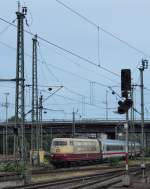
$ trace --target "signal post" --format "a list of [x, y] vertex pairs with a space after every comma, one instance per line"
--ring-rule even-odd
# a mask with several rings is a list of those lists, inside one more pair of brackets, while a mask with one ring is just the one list
[[123, 185], [125, 186], [129, 186], [131, 181], [130, 180], [129, 170], [128, 161], [128, 153], [129, 149], [128, 147], [129, 143], [128, 126], [129, 128], [128, 123], [129, 119], [128, 112], [131, 107], [132, 107], [133, 103], [132, 99], [130, 98], [131, 88], [131, 70], [129, 69], [122, 69], [121, 72], [121, 92], [123, 100], [119, 101], [118, 104], [119, 104], [118, 111], [119, 114], [126, 114], [126, 124], [125, 122], [124, 127], [126, 131], [126, 147], [125, 170], [126, 170], [125, 174], [123, 178]]

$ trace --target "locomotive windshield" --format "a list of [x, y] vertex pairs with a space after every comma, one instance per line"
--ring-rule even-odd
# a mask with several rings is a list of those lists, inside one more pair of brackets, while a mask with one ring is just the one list
[[67, 145], [67, 141], [54, 141], [53, 144], [55, 146], [66, 146]]

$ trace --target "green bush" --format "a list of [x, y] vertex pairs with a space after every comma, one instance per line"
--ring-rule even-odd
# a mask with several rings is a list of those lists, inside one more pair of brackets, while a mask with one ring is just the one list
[[26, 170], [27, 167], [23, 164], [19, 162], [20, 163], [12, 162], [8, 162], [6, 163], [0, 163], [0, 172], [17, 172], [18, 174], [22, 174], [23, 175]]
[[146, 157], [150, 157], [150, 148], [146, 148], [148, 149], [145, 149], [145, 153]]
[[0, 165], [0, 172], [4, 172], [5, 170], [5, 165], [6, 164], [2, 163]]
[[15, 172], [16, 170], [16, 166], [14, 162], [8, 162], [6, 163], [1, 163], [0, 166], [0, 171], [3, 172]]
[[120, 158], [116, 157], [112, 157], [108, 159], [108, 161], [110, 166], [117, 166], [119, 163]]

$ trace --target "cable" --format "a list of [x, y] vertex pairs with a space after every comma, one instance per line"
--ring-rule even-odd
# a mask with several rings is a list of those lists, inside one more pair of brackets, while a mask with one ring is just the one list
[[45, 62], [45, 64], [47, 67], [48, 69], [48, 65], [55, 68], [56, 69], [61, 70], [63, 72], [68, 73], [77, 77], [83, 80], [85, 80], [89, 82], [92, 82], [97, 83], [103, 87], [107, 87], [109, 86], [102, 83], [92, 80], [89, 80], [89, 79], [79, 75], [75, 73], [69, 71], [61, 68], [57, 66], [53, 66], [55, 65], [49, 63], [49, 64]]
[[[60, 85], [63, 85], [63, 88], [72, 93], [80, 96], [85, 96], [85, 95], [78, 93], [72, 90], [65, 86], [57, 79], [59, 81]], [[108, 87], [106, 88], [110, 87], [99, 82], [93, 81], [92, 82], [97, 84], [103, 87]], [[84, 78], [76, 74], [74, 74], [81, 78], [87, 80], [89, 82], [91, 82], [91, 80], [87, 79]], [[48, 66], [45, 61], [45, 64], [47, 67], [48, 68]], [[47, 69], [51, 72], [51, 75], [52, 73], [51, 70]], [[56, 78], [55, 74], [53, 74], [55, 77]], [[73, 74], [75, 73], [70, 73]], [[86, 98], [88, 98], [87, 96]], [[64, 70], [63, 69], [63, 71], [64, 71]], [[66, 71], [65, 70], [65, 72], [66, 72]], [[100, 102], [100, 101], [99, 100], [99, 102]]]
[[[54, 73], [49, 69], [48, 65], [50, 65], [52, 64], [47, 64], [47, 63], [43, 57], [41, 51], [39, 51], [42, 59], [44, 60], [44, 63], [50, 72], [55, 78], [59, 83], [61, 85], [63, 85], [60, 81], [55, 75], [56, 74], [52, 74]], [[72, 74], [80, 78], [89, 81], [87, 82], [91, 82], [91, 81], [92, 80], [90, 80], [79, 75], [65, 70], [60, 68], [61, 71], [67, 72], [72, 75]], [[99, 85], [103, 87], [109, 87], [109, 86], [96, 81], [92, 81], [93, 82], [93, 83], [97, 83]], [[84, 95], [74, 92], [72, 91], [74, 90], [71, 90], [68, 88], [64, 86], [64, 88], [65, 88], [69, 91], [75, 93], [73, 94], [77, 94], [81, 96], [85, 96]], [[59, 67], [55, 66], [52, 65], [52, 67], [58, 68]]]
[[[53, 50], [54, 53], [58, 54], [58, 55], [63, 57], [69, 61], [69, 62], [73, 63], [73, 64], [78, 66], [85, 70], [90, 71], [91, 73], [91, 70], [83, 66], [83, 65], [84, 64], [80, 65], [81, 64], [76, 62], [70, 58], [69, 59], [66, 55], [59, 53], [58, 52]], [[116, 82], [115, 80], [111, 79], [108, 77], [102, 74], [101, 75], [102, 76], [108, 79], [108, 80]], [[99, 75], [98, 73], [94, 71], [95, 74]], [[93, 69], [92, 71], [93, 74]], [[52, 65], [52, 64], [51, 63], [51, 65]]]
[[[49, 71], [60, 85], [61, 85], [61, 82], [60, 81], [50, 69], [48, 65], [49, 65], [66, 73], [66, 72], [72, 75], [76, 75], [75, 76], [88, 81], [88, 82], [92, 82], [96, 83], [101, 86], [104, 87], [110, 87], [107, 85], [105, 85], [99, 82], [90, 80], [86, 78], [72, 72], [70, 72], [58, 67], [51, 64], [47, 64], [45, 60], [44, 61], [38, 60], [38, 61], [42, 62], [43, 65], [43, 62]], [[17, 49], [13, 47], [9, 45], [8, 45], [5, 43], [1, 41], [0, 42], [1, 44], [13, 50], [15, 50]], [[30, 55], [26, 53], [25, 54], [25, 55], [31, 58], [32, 58], [31, 55]], [[40, 51], [39, 52], [39, 53], [42, 59], [43, 59], [43, 57]]]
[[[85, 98], [85, 95], [78, 93], [72, 90], [65, 86], [57, 79], [58, 80], [60, 85], [64, 87], [63, 88], [72, 93], [79, 96], [84, 96]], [[108, 86], [98, 82], [94, 82], [92, 83], [97, 83], [102, 86], [104, 87], [108, 87]], [[47, 67], [48, 68], [49, 68], [47, 64], [46, 65], [46, 61], [45, 64]], [[52, 74], [51, 70], [49, 69], [48, 69], [50, 72]], [[55, 74], [52, 75], [56, 78]], [[91, 80], [86, 79], [89, 81]], [[88, 98], [87, 96], [86, 98]], [[50, 96], [51, 96], [51, 95], [50, 94]], [[100, 101], [99, 100], [99, 102], [100, 102]]]
[[55, 91], [46, 98], [43, 100], [43, 103], [56, 93], [61, 89], [62, 89], [62, 85], [60, 88], [56, 89], [56, 91]]
[[[67, 99], [67, 100], [76, 102], [81, 103], [82, 103], [82, 101], [74, 99], [75, 98], [71, 98], [67, 96], [56, 94], [54, 95], [56, 96]], [[86, 104], [90, 106], [92, 106], [98, 108], [104, 108], [99, 106], [98, 106], [94, 104], [89, 104], [91, 103], [84, 102], [84, 104]], [[52, 93], [51, 95], [46, 98], [46, 100], [53, 95]], [[50, 92], [44, 91], [42, 92], [48, 93]], [[83, 96], [85, 95], [81, 95], [79, 96]], [[44, 101], [45, 101], [45, 100], [44, 99]]]
[[143, 88], [148, 91], [149, 93], [150, 91], [150, 89], [146, 87]]
[[[56, 94], [56, 92], [58, 92], [62, 87], [58, 89], [53, 93], [48, 96], [43, 102], [45, 101], [52, 96], [53, 96], [53, 94], [57, 95], [55, 96], [60, 96], [65, 98], [69, 100], [71, 100], [82, 103], [81, 101], [78, 101], [72, 98], [61, 95]], [[85, 96], [86, 95], [81, 94], [69, 89], [69, 88], [63, 86], [63, 88], [64, 88], [68, 91], [79, 96], [81, 96], [88, 99], [90, 98]], [[86, 103], [84, 104], [90, 105], [95, 107], [96, 105], [88, 103]], [[43, 90], [42, 89], [43, 92], [48, 93], [50, 92]]]
[[[8, 26], [7, 26], [3, 29], [0, 31], [0, 35], [1, 35], [7, 31], [11, 25], [12, 24], [8, 24]], [[13, 23], [17, 20], [15, 18], [11, 23]]]
[[[41, 50], [40, 48], [39, 51], [41, 57], [44, 61], [44, 63], [47, 67], [49, 71], [59, 83], [62, 87], [63, 85], [63, 89], [64, 88], [68, 91], [76, 95], [78, 95], [84, 97], [86, 97], [84, 95], [76, 92], [72, 90], [67, 87], [65, 87], [55, 75], [49, 68], [44, 58], [43, 57]], [[97, 82], [98, 84], [104, 87], [108, 87], [108, 86], [101, 83]], [[52, 94], [48, 96], [45, 100], [46, 100], [54, 94]], [[89, 81], [91, 80], [85, 79]], [[55, 94], [57, 91], [59, 90], [55, 91]], [[80, 75], [79, 77], [81, 77], [83, 79]], [[75, 73], [70, 73], [73, 74]], [[87, 96], [86, 98], [88, 98]]]
[[114, 34], [108, 31], [102, 27], [92, 21], [86, 17], [82, 15], [78, 12], [74, 10], [67, 5], [58, 0], [54, 0], [72, 12], [87, 22], [97, 28], [98, 28], [105, 33], [110, 36], [119, 41], [130, 48], [143, 55], [147, 57], [150, 57], [150, 55], [141, 50], [130, 44], [126, 41], [120, 38]]
[[86, 17], [82, 15], [68, 6], [62, 2], [58, 0], [55, 1], [57, 2], [72, 12], [77, 15], [90, 24], [97, 28], [99, 26], [97, 24], [90, 20]]
[[[65, 89], [69, 92], [76, 95], [89, 99], [90, 98], [86, 96], [73, 90], [68, 88], [64, 86], [64, 90]], [[96, 102], [102, 103], [100, 102], [102, 101], [100, 101], [96, 98], [95, 97]]]
[[[57, 66], [55, 66], [51, 64], [48, 64], [51, 66], [62, 71], [70, 73], [72, 76], [72, 74], [77, 76], [85, 80], [90, 81], [92, 81], [79, 75], [65, 70]], [[0, 40], [0, 44], [1, 44], [6, 47], [15, 51], [16, 51], [16, 48], [9, 45], [1, 41]], [[44, 61], [43, 61], [39, 59], [37, 60], [43, 64], [44, 63], [45, 65], [46, 62], [43, 57], [40, 51], [39, 50], [39, 54]], [[25, 52], [25, 56], [28, 56], [26, 57], [32, 58], [32, 56], [30, 54], [26, 53]], [[105, 76], [101, 74], [101, 75], [111, 81], [115, 82], [117, 81], [114, 81], [106, 76]], [[75, 63], [75, 62], [69, 59], [71, 61]], [[59, 79], [54, 78], [57, 80]], [[60, 55], [61, 54], [57, 53], [58, 54]], [[92, 82], [97, 82], [95, 81], [94, 81]], [[88, 70], [87, 67], [86, 69]], [[99, 75], [98, 72], [97, 74]]]
[[[74, 98], [67, 97], [62, 95], [54, 94], [57, 96], [67, 99], [71, 101], [73, 101], [77, 102], [82, 103], [81, 101], [73, 99]], [[98, 108], [104, 109], [103, 108], [105, 107], [102, 107], [92, 104], [85, 102], [84, 104]]]
[[[99, 66], [94, 62], [84, 57], [81, 57], [83, 56], [77, 54], [70, 50], [64, 48], [52, 42], [51, 42], [44, 38], [40, 36], [37, 36], [38, 38], [46, 43], [55, 47], [65, 52], [66, 53], [70, 54], [75, 57], [79, 58], [79, 59], [88, 63], [94, 66], [99, 67], [99, 68], [104, 70], [118, 77], [119, 77], [121, 76], [116, 73], [106, 68]], [[8, 21], [0, 17], [0, 20], [6, 23], [8, 23], [14, 27], [16, 27], [16, 25], [11, 23]], [[25, 32], [33, 36], [35, 35], [31, 32], [27, 30], [24, 30]]]
[[[45, 65], [49, 71], [53, 76], [57, 82], [61, 85], [62, 85], [60, 81], [51, 70], [48, 66], [44, 58], [43, 57], [42, 53], [41, 48], [39, 48], [39, 51], [38, 51], [41, 57], [44, 61], [43, 60], [43, 64], [45, 64]], [[40, 45], [38, 46], [40, 47]]]

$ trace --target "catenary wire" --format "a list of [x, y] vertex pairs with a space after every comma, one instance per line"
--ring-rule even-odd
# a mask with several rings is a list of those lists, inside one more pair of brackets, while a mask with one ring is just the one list
[[[47, 67], [48, 70], [55, 78], [59, 82], [60, 85], [63, 86], [64, 89], [66, 89], [68, 91], [76, 95], [83, 96], [85, 97], [85, 95], [78, 93], [74, 91], [72, 89], [70, 89], [62, 84], [58, 78], [55, 76], [55, 74], [51, 71], [51, 69], [49, 69], [49, 66], [46, 64], [46, 62], [45, 62], [45, 65]], [[103, 86], [103, 87], [109, 87], [108, 86], [98, 82], [94, 82], [94, 83], [98, 83], [100, 86]], [[90, 80], [86, 79], [87, 80], [90, 81]], [[87, 96], [86, 98], [88, 98]], [[66, 72], [66, 71], [65, 71]], [[72, 73], [73, 74], [73, 73]], [[79, 77], [79, 76], [78, 76]], [[83, 79], [83, 78], [82, 79]], [[85, 78], [84, 78], [85, 79]], [[50, 95], [51, 96], [51, 95]]]
[[132, 45], [126, 41], [122, 39], [116, 35], [108, 31], [102, 27], [92, 21], [78, 12], [74, 10], [70, 7], [64, 3], [59, 0], [54, 0], [57, 2], [62, 5], [62, 6], [66, 8], [72, 12], [77, 15], [84, 20], [95, 27], [107, 34], [115, 39], [119, 41], [130, 48], [143, 55], [150, 58], [150, 55], [139, 49]]
[[[68, 71], [58, 67], [59, 66], [55, 66], [49, 63], [49, 64], [46, 63], [48, 62], [44, 61], [38, 59], [39, 63], [40, 61], [41, 63], [46, 65], [49, 70], [51, 69], [48, 67], [48, 65], [60, 70], [66, 72], [70, 73], [71, 74], [76, 75], [76, 76], [88, 81], [91, 81], [97, 83], [102, 86], [105, 87], [109, 87], [109, 85], [105, 85], [99, 82], [87, 79], [88, 78], [84, 78], [84, 77], [74, 73]], [[16, 48], [9, 45], [1, 41], [0, 42], [0, 43], [8, 48], [13, 49], [11, 50], [16, 50]], [[24, 54], [30, 58], [31, 58], [33, 57], [29, 54], [26, 53]], [[55, 77], [55, 78], [60, 84], [60, 80], [59, 82], [58, 78]], [[40, 55], [41, 57], [41, 53], [39, 53]]]
[[[65, 58], [67, 60], [75, 65], [77, 65], [77, 66], [82, 68], [83, 69], [91, 72], [91, 69], [87, 69], [89, 68], [83, 66], [83, 64], [78, 63], [65, 55], [53, 50], [54, 53]], [[117, 82], [111, 78], [111, 79], [105, 75], [102, 74], [102, 73], [99, 75], [100, 74], [94, 71], [95, 74], [103, 77], [111, 81]], [[93, 74], [93, 69], [92, 72]]]
[[[48, 44], [53, 46], [57, 48], [58, 49], [62, 50], [62, 51], [71, 55], [78, 58], [83, 61], [88, 63], [94, 66], [99, 67], [99, 68], [104, 70], [118, 77], [120, 77], [120, 75], [104, 67], [100, 66], [98, 66], [95, 62], [90, 60], [86, 58], [81, 56], [82, 55], [77, 54], [72, 51], [67, 49], [52, 42], [38, 35], [37, 37], [41, 40]], [[15, 24], [11, 23], [8, 21], [0, 17], [0, 20], [4, 22], [13, 26], [13, 27], [17, 27]], [[35, 35], [31, 32], [27, 30], [23, 30], [30, 35], [34, 36]]]

